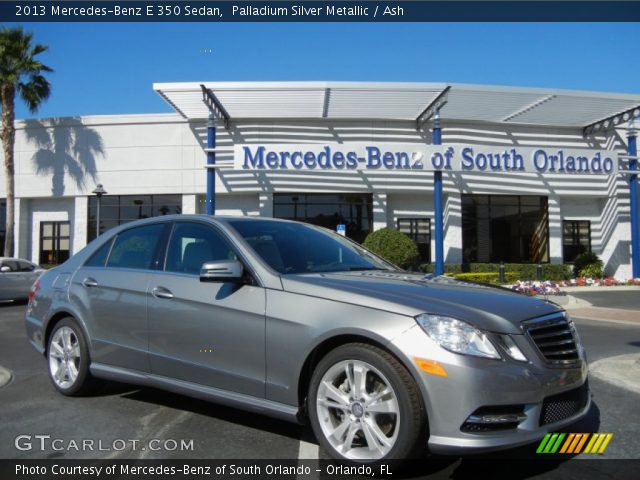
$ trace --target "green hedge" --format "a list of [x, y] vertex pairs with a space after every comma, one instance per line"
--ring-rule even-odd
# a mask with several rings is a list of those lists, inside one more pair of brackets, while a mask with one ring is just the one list
[[[499, 264], [495, 263], [471, 263], [469, 264], [445, 264], [445, 274], [472, 273], [499, 273]], [[566, 264], [547, 264], [543, 264], [543, 279], [557, 281], [571, 278], [572, 265]], [[505, 272], [517, 274], [516, 280], [537, 280], [537, 264], [529, 264], [505, 263]], [[421, 264], [421, 270], [427, 273], [433, 273], [435, 269], [435, 264]]]
[[383, 228], [369, 234], [364, 241], [363, 246], [390, 262], [403, 268], [409, 267], [416, 262], [419, 257], [419, 253], [415, 242], [405, 234], [397, 230], [388, 228]]
[[[499, 280], [499, 272], [475, 272], [473, 273], [463, 273], [451, 274], [450, 276], [460, 280], [464, 280], [482, 283], [494, 284], [497, 285], [502, 284]], [[514, 283], [519, 279], [519, 274], [516, 272], [505, 272], [505, 283], [509, 284]]]

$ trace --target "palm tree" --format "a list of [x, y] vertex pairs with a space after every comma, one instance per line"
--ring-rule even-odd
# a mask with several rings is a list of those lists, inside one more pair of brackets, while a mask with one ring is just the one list
[[16, 93], [25, 102], [32, 114], [37, 110], [41, 103], [49, 97], [51, 89], [50, 84], [42, 73], [54, 71], [34, 57], [48, 50], [48, 47], [40, 44], [32, 44], [33, 34], [25, 31], [21, 28], [16, 28], [3, 28], [0, 32], [0, 97], [2, 105], [2, 128], [1, 135], [4, 155], [6, 190], [6, 225], [4, 255], [13, 257], [15, 196], [14, 185], [14, 152], [15, 130], [14, 122], [15, 114], [15, 101]]

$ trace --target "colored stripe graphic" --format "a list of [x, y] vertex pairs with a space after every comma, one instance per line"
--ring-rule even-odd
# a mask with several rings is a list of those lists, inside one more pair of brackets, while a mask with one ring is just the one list
[[573, 441], [576, 435], [577, 434], [571, 433], [565, 442], [562, 448], [559, 453], [567, 453], [567, 450]]
[[604, 453], [605, 450], [609, 443], [612, 438], [613, 434], [612, 433], [608, 433], [600, 448], [600, 449], [597, 453], [601, 454]]
[[544, 448], [551, 436], [551, 434], [546, 434], [539, 445], [537, 451], [536, 449], [536, 453], [543, 453]]
[[535, 453], [550, 454], [558, 453], [563, 454], [578, 454], [582, 453], [589, 454], [603, 454], [612, 438], [613, 433], [572, 433], [568, 434], [564, 433], [549, 433], [542, 439]]

